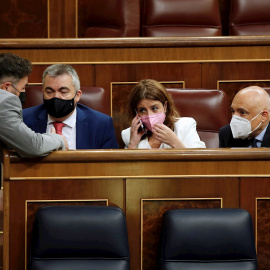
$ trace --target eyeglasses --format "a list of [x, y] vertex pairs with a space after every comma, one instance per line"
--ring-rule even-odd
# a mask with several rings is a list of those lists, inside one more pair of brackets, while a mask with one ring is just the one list
[[11, 85], [17, 92], [21, 93], [12, 83]]

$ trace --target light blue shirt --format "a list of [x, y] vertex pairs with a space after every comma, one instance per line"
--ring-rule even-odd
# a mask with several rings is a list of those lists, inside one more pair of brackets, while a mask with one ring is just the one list
[[265, 127], [265, 128], [260, 134], [255, 137], [255, 140], [257, 140], [257, 147], [261, 147], [262, 142], [268, 126], [269, 124]]

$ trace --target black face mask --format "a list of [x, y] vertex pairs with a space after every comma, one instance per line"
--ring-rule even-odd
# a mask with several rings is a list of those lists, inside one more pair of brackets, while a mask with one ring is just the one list
[[19, 94], [19, 98], [22, 104], [23, 106], [23, 104], [26, 100], [26, 92], [20, 92], [12, 83], [11, 85]]
[[19, 97], [20, 100], [22, 104], [24, 104], [26, 100], [26, 92], [20, 92]]
[[74, 109], [75, 105], [74, 98], [69, 100], [60, 99], [55, 97], [54, 98], [48, 99], [43, 99], [45, 108], [46, 108], [48, 114], [56, 118], [60, 118], [66, 116], [71, 113]]

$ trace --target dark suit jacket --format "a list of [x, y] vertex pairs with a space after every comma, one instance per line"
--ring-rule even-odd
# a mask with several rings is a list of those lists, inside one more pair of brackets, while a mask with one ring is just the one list
[[[231, 129], [229, 124], [220, 129], [219, 132], [219, 147], [224, 148], [243, 147], [249, 147], [250, 143], [248, 139], [234, 139], [232, 133]], [[261, 147], [270, 147], [270, 125], [268, 125], [267, 129], [262, 142]]]
[[[76, 149], [113, 149], [118, 148], [118, 145], [113, 124], [112, 118], [104, 114], [89, 108], [81, 104], [77, 104], [76, 132]], [[23, 110], [23, 119], [27, 126], [33, 130], [38, 133], [45, 133], [47, 126], [47, 112], [42, 103], [42, 105], [29, 108]]]

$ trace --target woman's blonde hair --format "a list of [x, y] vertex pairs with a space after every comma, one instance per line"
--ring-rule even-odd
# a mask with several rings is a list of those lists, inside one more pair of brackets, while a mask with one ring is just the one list
[[129, 96], [129, 116], [130, 120], [134, 118], [136, 114], [137, 106], [140, 101], [144, 99], [159, 100], [164, 106], [167, 101], [166, 116], [164, 124], [173, 130], [174, 128], [174, 124], [180, 116], [175, 107], [171, 96], [162, 84], [161, 84], [155, 80], [151, 79], [144, 79], [139, 82], [132, 90]]

